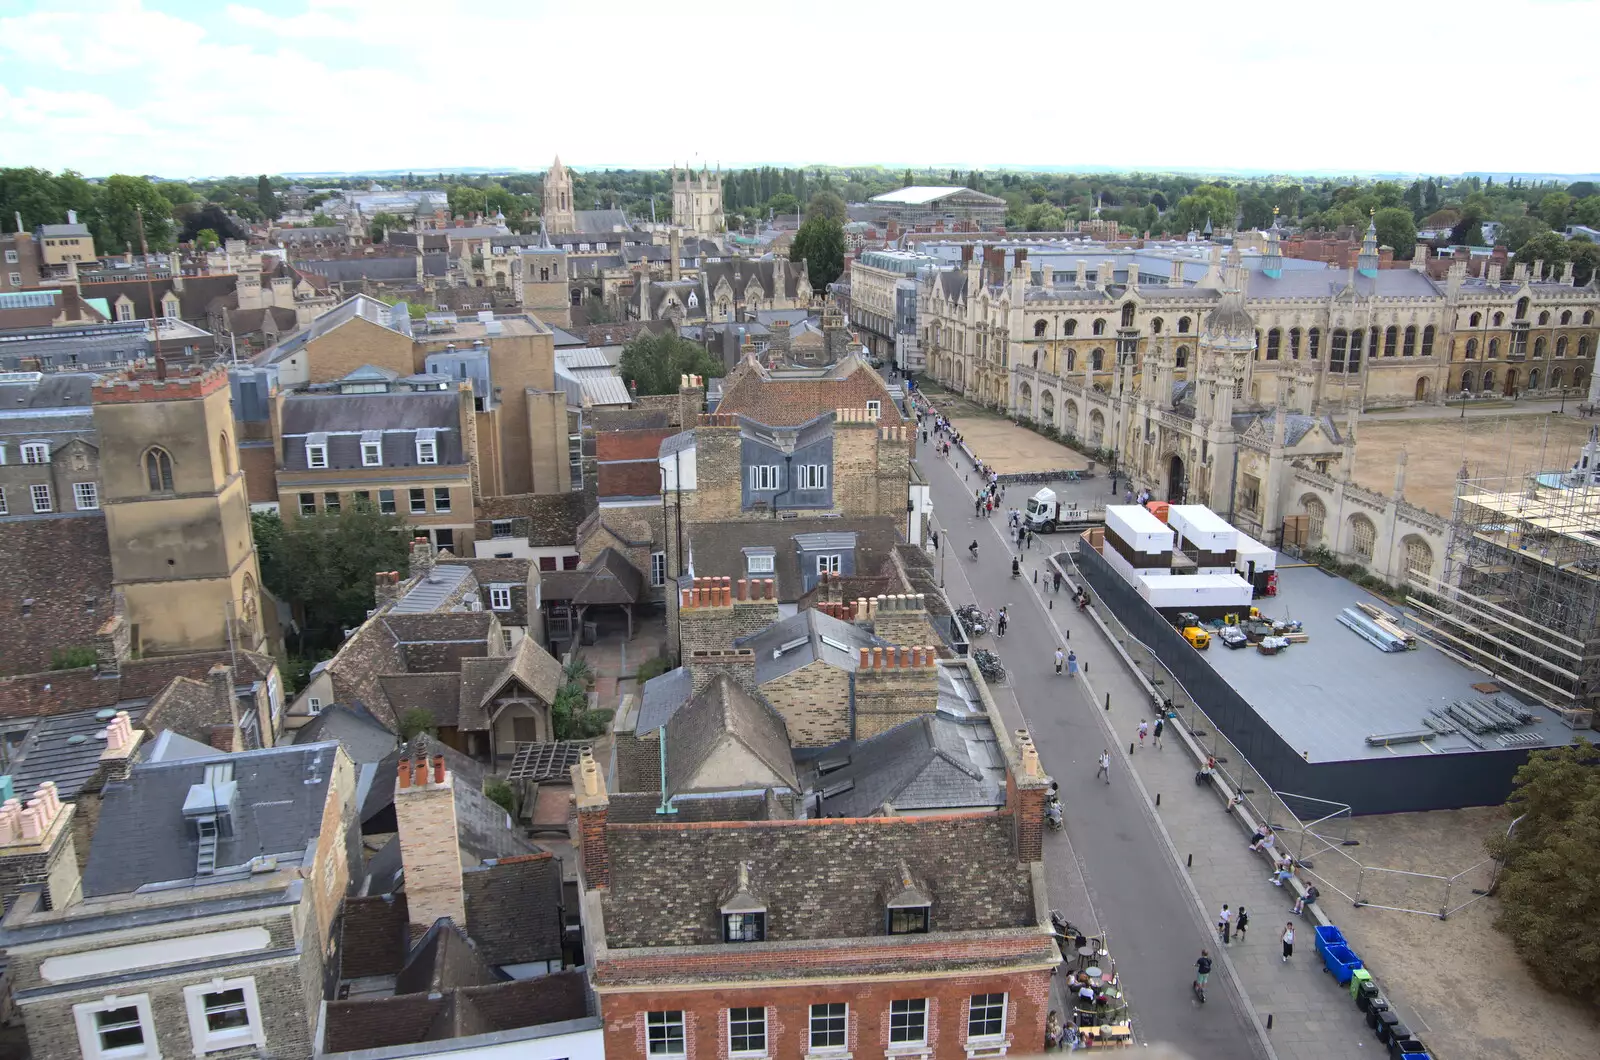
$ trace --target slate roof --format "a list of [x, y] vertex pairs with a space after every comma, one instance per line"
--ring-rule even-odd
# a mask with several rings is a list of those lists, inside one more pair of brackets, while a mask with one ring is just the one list
[[883, 877], [902, 865], [931, 892], [933, 930], [966, 932], [1037, 926], [1029, 869], [1016, 861], [1010, 817], [1002, 814], [803, 821], [747, 821], [734, 828], [705, 825], [612, 828], [606, 834], [612, 884], [602, 895], [606, 943], [613, 948], [720, 944], [719, 904], [744, 864], [750, 893], [766, 903], [767, 942], [860, 937], [881, 939], [884, 931]]
[[580, 605], [621, 605], [637, 603], [644, 590], [643, 575], [623, 556], [614, 549], [607, 546], [583, 570], [550, 572], [543, 574], [543, 599], [568, 601]]
[[804, 591], [795, 536], [812, 532], [856, 532], [855, 567], [858, 574], [875, 574], [887, 559], [899, 536], [899, 520], [892, 516], [854, 518], [711, 522], [685, 526], [696, 576], [740, 578], [747, 577], [744, 547], [772, 548], [775, 558], [774, 585], [780, 602], [793, 603]]
[[[41, 719], [29, 730], [21, 743], [11, 748], [8, 767], [16, 794], [25, 800], [46, 780], [54, 781], [63, 800], [74, 801], [84, 785], [99, 770], [99, 757], [106, 748], [105, 731], [118, 708], [103, 708], [98, 710], [85, 710]], [[127, 709], [134, 727], [139, 728], [144, 706], [130, 704]]]
[[[20, 371], [23, 358], [51, 357], [53, 364], [71, 363], [70, 356], [76, 355], [80, 364], [95, 365], [134, 360], [146, 356], [151, 348], [148, 322], [77, 323], [61, 326], [43, 324], [33, 327], [8, 328], [0, 332], [0, 370]], [[94, 378], [87, 375], [58, 376], [47, 373], [44, 383], [56, 378]], [[3, 407], [8, 409], [20, 406], [8, 400]], [[59, 310], [47, 310], [52, 319]], [[0, 321], [7, 321], [7, 316], [0, 314]]]
[[524, 636], [510, 656], [462, 660], [459, 728], [468, 731], [482, 731], [489, 728], [489, 707], [492, 700], [509, 681], [515, 680], [547, 705], [552, 703], [562, 682], [561, 665], [532, 638]]
[[288, 358], [310, 343], [353, 319], [360, 318], [402, 334], [410, 334], [409, 316], [403, 307], [397, 308], [364, 295], [356, 295], [316, 317], [307, 327], [253, 358], [254, 364], [269, 365]]
[[559, 959], [564, 935], [562, 900], [563, 876], [561, 862], [547, 851], [498, 859], [493, 864], [470, 868], [462, 874], [468, 932], [481, 956], [492, 966]]
[[457, 671], [440, 673], [386, 674], [379, 677], [378, 682], [396, 718], [402, 718], [408, 711], [420, 709], [429, 712], [438, 728], [458, 727], [461, 677]]
[[[394, 256], [317, 260], [301, 260], [294, 262], [297, 268], [322, 276], [332, 282], [343, 283], [363, 280], [382, 281], [415, 281], [417, 255]], [[425, 253], [421, 255], [424, 276], [437, 278], [447, 276], [450, 257], [444, 253]]]
[[362, 469], [362, 443], [365, 432], [378, 432], [384, 467], [418, 467], [416, 445], [418, 429], [434, 430], [438, 466], [464, 465], [467, 461], [460, 429], [460, 396], [455, 392], [399, 391], [387, 393], [355, 394], [289, 394], [283, 405], [284, 471], [308, 471], [305, 448], [309, 434], [326, 435], [328, 470]]
[[736, 646], [752, 650], [756, 657], [756, 682], [764, 684], [819, 659], [829, 665], [853, 672], [858, 668], [860, 647], [889, 647], [890, 643], [851, 623], [840, 620], [816, 609], [808, 609], [770, 625], [759, 632], [735, 641]]
[[1440, 287], [1424, 273], [1413, 269], [1381, 269], [1372, 278], [1346, 269], [1326, 269], [1322, 270], [1285, 270], [1277, 279], [1257, 270], [1249, 271], [1245, 293], [1248, 299], [1299, 298], [1326, 299], [1350, 286], [1362, 297], [1443, 299]]
[[584, 492], [575, 491], [559, 494], [531, 494], [485, 497], [478, 506], [480, 524], [500, 520], [510, 520], [521, 527], [517, 532], [528, 536], [530, 545], [537, 547], [572, 547], [577, 538], [578, 528], [591, 512], [593, 499]]
[[619, 237], [630, 229], [630, 223], [625, 212], [619, 209], [575, 211], [575, 230], [577, 234], [614, 235]]
[[381, 761], [397, 748], [397, 737], [367, 711], [337, 704], [323, 709], [307, 724], [294, 732], [293, 742], [298, 745], [329, 742], [337, 742], [355, 764], [360, 765]]
[[957, 718], [940, 713], [917, 717], [849, 748], [849, 764], [815, 779], [816, 788], [824, 793], [824, 814], [846, 817], [864, 817], [880, 813], [885, 803], [891, 803], [898, 812], [1003, 806], [1005, 802], [1005, 762], [994, 732], [985, 715]]
[[812, 373], [798, 377], [770, 371], [758, 365], [746, 370], [725, 387], [717, 412], [739, 414], [770, 426], [799, 426], [819, 416], [843, 408], [863, 410], [870, 399], [881, 402], [880, 424], [896, 426], [905, 422], [881, 376], [857, 356], [846, 356], [820, 377]]
[[674, 429], [663, 425], [659, 427], [628, 430], [605, 430], [596, 432], [596, 457], [600, 462], [624, 460], [647, 460], [654, 463], [660, 451], [660, 442], [676, 433]]
[[[718, 261], [708, 261], [701, 268], [705, 291], [711, 292], [714, 298], [719, 283], [724, 281], [729, 285], [736, 300], [742, 302], [753, 279], [762, 298], [780, 297], [792, 299], [798, 296], [801, 271], [799, 262], [768, 258], [754, 260], [740, 257]], [[774, 285], [781, 282], [781, 295], [774, 296]], [[804, 314], [804, 308], [788, 312]]]
[[337, 743], [286, 746], [235, 754], [136, 765], [127, 781], [107, 785], [83, 874], [83, 890], [86, 898], [126, 893], [148, 884], [195, 879], [199, 841], [182, 808], [191, 787], [205, 781], [207, 765], [231, 764], [233, 780], [237, 785], [239, 813], [234, 817], [232, 834], [219, 837], [216, 855], [217, 879], [226, 879], [225, 870], [245, 865], [259, 853], [297, 859], [319, 837], [328, 785], [338, 748]]
[[798, 787], [784, 718], [768, 705], [754, 697], [723, 673], [672, 715], [665, 725], [667, 749], [666, 766], [668, 791], [673, 794], [695, 789], [693, 782], [697, 773], [723, 744], [725, 735], [737, 742], [740, 754], [752, 756], [764, 769], [752, 771], [771, 774], [792, 790]]
[[689, 670], [682, 666], [645, 681], [636, 721], [635, 734], [641, 736], [660, 728], [689, 700], [693, 690], [693, 679]]
[[[150, 280], [134, 279], [80, 283], [79, 292], [82, 299], [103, 298], [111, 308], [111, 316], [116, 316], [115, 304], [124, 296], [133, 304], [136, 317], [146, 319], [162, 316], [161, 303], [174, 288], [171, 277], [157, 277]], [[180, 317], [186, 320], [205, 319], [213, 309], [238, 308], [237, 290], [238, 274], [229, 274], [184, 277], [182, 290], [177, 292]], [[267, 281], [270, 277], [263, 269], [262, 280]]]

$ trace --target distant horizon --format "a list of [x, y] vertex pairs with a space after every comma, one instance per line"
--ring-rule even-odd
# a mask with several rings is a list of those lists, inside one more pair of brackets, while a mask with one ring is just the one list
[[[1600, 84], [1594, 63], [1549, 61], [1552, 44], [1600, 39], [1600, 4], [1587, 0], [1467, 0], [1446, 10], [1414, 0], [1349, 0], [1334, 14], [1259, 0], [1233, 0], [1223, 13], [1175, 0], [1147, 0], [1130, 40], [1074, 51], [1070, 69], [1031, 58], [1106, 29], [1103, 17], [1072, 4], [1037, 5], [1005, 0], [978, 8], [933, 0], [908, 19], [899, 5], [842, 0], [703, 0], [687, 12], [637, 0], [613, 0], [601, 18], [575, 4], [473, 0], [8, 0], [0, 21], [0, 112], [6, 115], [6, 162], [90, 174], [370, 176], [441, 169], [407, 164], [418, 155], [494, 158], [501, 166], [452, 166], [447, 171], [542, 172], [557, 154], [580, 171], [706, 164], [745, 169], [779, 142], [783, 153], [842, 159], [905, 158], [936, 148], [979, 158], [1040, 157], [1040, 163], [935, 163], [935, 168], [1085, 173], [1179, 173], [1230, 179], [1419, 177], [1484, 174], [1563, 180], [1593, 177], [1597, 160], [1581, 115]], [[743, 69], [736, 90], [705, 92], [701, 83], [723, 68]], [[595, 46], [638, 55], [624, 73], [595, 60]], [[1020, 41], [966, 54], [969, 40]], [[1455, 74], [1476, 70], [1488, 88]]]

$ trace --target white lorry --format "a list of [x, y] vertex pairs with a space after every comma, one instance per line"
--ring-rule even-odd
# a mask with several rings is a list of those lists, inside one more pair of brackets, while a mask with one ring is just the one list
[[1039, 533], [1053, 533], [1060, 524], [1072, 524], [1084, 522], [1085, 516], [1084, 511], [1074, 504], [1063, 508], [1053, 490], [1045, 486], [1027, 501], [1024, 520], [1028, 528]]

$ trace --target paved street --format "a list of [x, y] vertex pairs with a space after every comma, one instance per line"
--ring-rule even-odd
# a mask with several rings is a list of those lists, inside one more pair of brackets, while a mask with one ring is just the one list
[[[1203, 946], [1218, 951], [1198, 896], [1184, 879], [1141, 791], [1131, 782], [1126, 765], [1085, 685], [1052, 675], [1057, 632], [1030, 587], [1009, 578], [1011, 549], [1004, 544], [1004, 516], [973, 520], [972, 485], [962, 482], [963, 457], [953, 467], [933, 456], [930, 443], [922, 460], [945, 537], [947, 591], [955, 603], [974, 601], [986, 608], [1012, 604], [1012, 626], [998, 648], [1010, 673], [1009, 688], [994, 689], [1002, 709], [1030, 729], [1047, 771], [1059, 781], [1066, 808], [1068, 847], [1056, 833], [1045, 836], [1053, 903], [1081, 927], [1094, 923], [1105, 933], [1132, 1000], [1137, 1037], [1142, 1043], [1172, 1042], [1199, 1060], [1261, 1056], [1256, 1031], [1225, 965], [1218, 961], [1207, 1005], [1196, 1005], [1189, 988], [1194, 962]], [[1109, 786], [1095, 777], [1097, 755], [1110, 744], [1113, 752], [1113, 781]], [[1096, 670], [1112, 658], [1106, 646], [1075, 644]], [[1029, 579], [1045, 560], [1041, 542], [1024, 556]], [[965, 547], [976, 538], [980, 545], [980, 560], [973, 564]], [[1018, 488], [1009, 499], [1020, 506], [1026, 493]], [[996, 637], [980, 639], [979, 646], [995, 646]]]

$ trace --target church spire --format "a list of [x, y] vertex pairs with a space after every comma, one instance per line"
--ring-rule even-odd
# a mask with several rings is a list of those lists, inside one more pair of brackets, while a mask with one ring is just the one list
[[1273, 207], [1273, 223], [1267, 234], [1265, 252], [1263, 256], [1263, 274], [1275, 279], [1282, 277], [1282, 258], [1278, 220], [1278, 207]]
[[1375, 277], [1379, 267], [1377, 237], [1375, 222], [1375, 211], [1369, 216], [1369, 223], [1357, 264], [1357, 269], [1360, 274], [1369, 277]]

